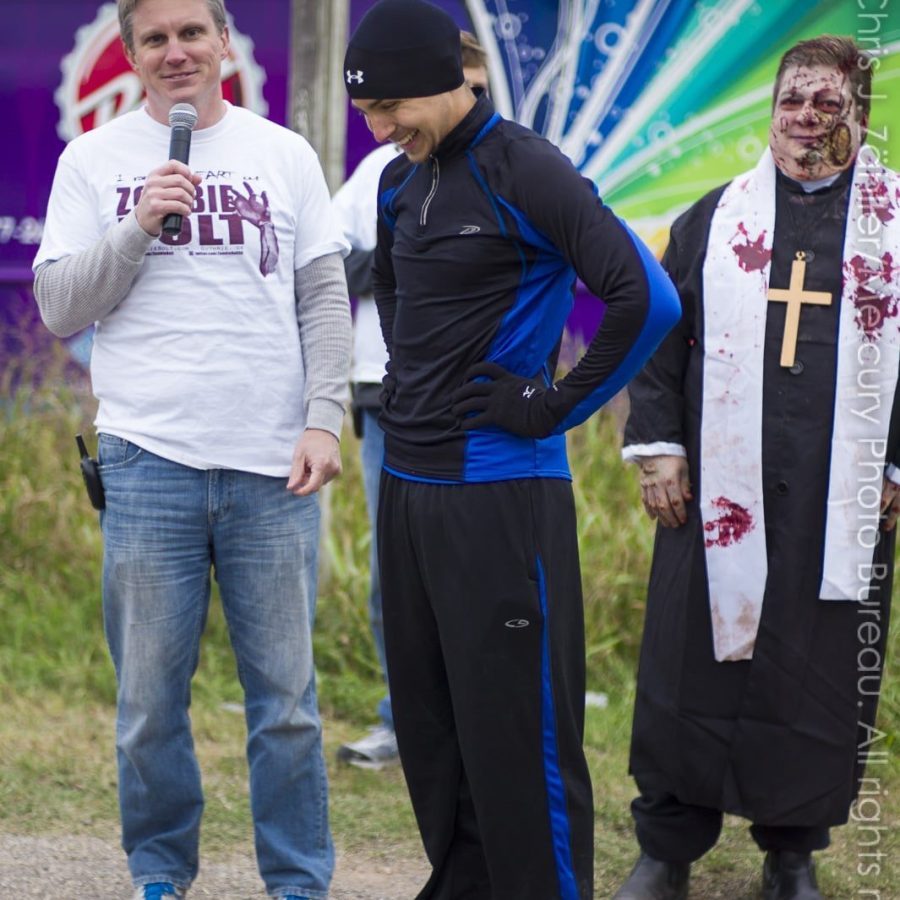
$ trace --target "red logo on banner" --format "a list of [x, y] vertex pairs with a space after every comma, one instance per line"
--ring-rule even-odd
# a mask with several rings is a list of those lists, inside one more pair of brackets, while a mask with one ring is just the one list
[[[144, 96], [142, 85], [127, 60], [120, 40], [116, 3], [107, 3], [101, 6], [93, 23], [81, 27], [76, 33], [74, 49], [61, 62], [63, 81], [54, 96], [61, 116], [57, 130], [60, 137], [67, 141], [139, 106]], [[265, 116], [269, 109], [261, 93], [266, 74], [253, 58], [253, 45], [251, 40], [237, 31], [229, 14], [230, 52], [222, 64], [222, 81], [224, 98], [233, 103]]]

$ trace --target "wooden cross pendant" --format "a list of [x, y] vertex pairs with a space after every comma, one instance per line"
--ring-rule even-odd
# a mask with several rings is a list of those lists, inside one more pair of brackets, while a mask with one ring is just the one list
[[830, 305], [833, 297], [829, 292], [803, 291], [806, 264], [804, 251], [798, 251], [792, 264], [789, 289], [769, 289], [767, 299], [786, 303], [787, 307], [780, 362], [781, 367], [790, 367], [795, 363], [796, 348], [801, 308], [802, 304]]

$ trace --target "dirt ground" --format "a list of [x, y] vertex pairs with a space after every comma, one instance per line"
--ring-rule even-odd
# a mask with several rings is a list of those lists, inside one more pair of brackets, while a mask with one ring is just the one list
[[[37, 837], [0, 834], [0, 897], [4, 900], [46, 900], [51, 897], [58, 900], [130, 900], [132, 890], [123, 852], [116, 844], [91, 837]], [[428, 876], [426, 865], [419, 861], [401, 860], [389, 863], [352, 857], [339, 853], [330, 897], [334, 900], [408, 900], [416, 895]], [[248, 855], [202, 863], [200, 875], [189, 893], [190, 900], [215, 897], [230, 900], [264, 900], [265, 893], [252, 857]]]

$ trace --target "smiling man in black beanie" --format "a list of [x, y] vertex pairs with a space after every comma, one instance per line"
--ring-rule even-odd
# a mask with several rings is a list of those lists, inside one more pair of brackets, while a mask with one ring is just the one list
[[[475, 103], [475, 96], [465, 84], [461, 55], [460, 31], [450, 16], [433, 5], [417, 0], [383, 0], [367, 13], [352, 37], [345, 57], [344, 78], [350, 99], [368, 98], [373, 112], [381, 112], [401, 98], [421, 101], [403, 111], [409, 120], [419, 122], [419, 128], [408, 129], [403, 141], [395, 141], [413, 162], [425, 161], [445, 136], [469, 111]], [[380, 136], [373, 130], [380, 143], [391, 135]]]
[[[564, 432], [588, 417], [634, 375], [680, 315], [673, 286], [649, 251], [599, 200], [594, 189], [550, 143], [495, 113], [486, 94], [477, 99], [463, 81], [458, 27], [445, 12], [420, 0], [383, 0], [369, 11], [350, 40], [342, 73], [349, 95], [379, 142], [390, 140], [404, 151], [381, 175], [373, 286], [389, 357], [380, 422], [386, 434], [378, 533], [388, 674], [400, 755], [417, 820], [433, 872], [419, 900], [586, 900], [593, 895], [593, 809], [591, 784], [582, 747], [585, 679], [583, 613], [574, 508]], [[557, 353], [577, 274], [608, 307], [585, 356], [565, 378], [553, 384]]]

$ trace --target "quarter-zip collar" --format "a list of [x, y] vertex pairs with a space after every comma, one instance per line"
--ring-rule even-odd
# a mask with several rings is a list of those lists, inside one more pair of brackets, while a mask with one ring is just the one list
[[427, 219], [428, 209], [438, 189], [440, 178], [440, 163], [438, 158], [433, 156], [430, 160], [430, 165], [432, 177], [432, 183], [431, 188], [422, 205], [420, 213], [419, 224], [424, 227], [427, 223]]
[[491, 119], [495, 112], [492, 104], [487, 94], [482, 94], [468, 113], [440, 143], [432, 155], [442, 162], [464, 153]]

